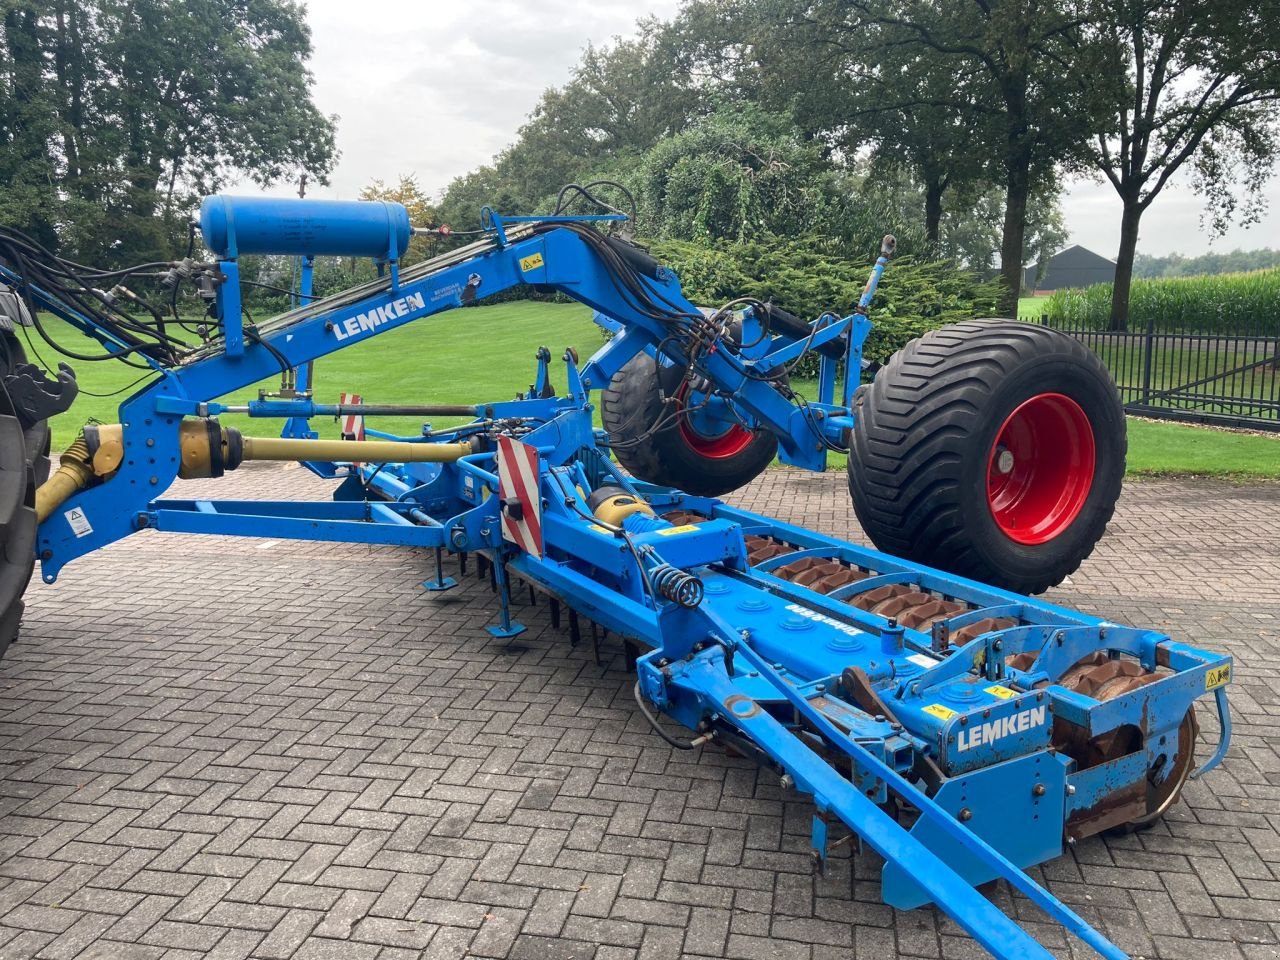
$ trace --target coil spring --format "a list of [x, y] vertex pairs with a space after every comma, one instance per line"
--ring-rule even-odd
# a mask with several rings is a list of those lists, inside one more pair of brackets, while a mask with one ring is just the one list
[[654, 590], [659, 594], [683, 607], [690, 609], [697, 607], [704, 597], [704, 587], [702, 582], [695, 576], [663, 562], [652, 570], [649, 576]]

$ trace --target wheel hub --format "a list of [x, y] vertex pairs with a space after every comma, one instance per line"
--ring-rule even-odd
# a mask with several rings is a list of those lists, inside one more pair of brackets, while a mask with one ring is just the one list
[[1087, 415], [1076, 401], [1060, 393], [1044, 393], [1029, 398], [1008, 415], [997, 434], [988, 457], [987, 478], [988, 503], [992, 516], [1004, 534], [1018, 543], [1034, 545], [1048, 542], [1064, 533], [1081, 511], [1092, 487], [1096, 455], [1095, 437]]
[[713, 459], [731, 459], [744, 451], [752, 442], [754, 434], [737, 423], [727, 423], [714, 416], [708, 409], [717, 405], [715, 398], [699, 394], [686, 380], [675, 396], [678, 428], [686, 443], [701, 455]]
[[995, 464], [996, 470], [1003, 475], [1007, 475], [1012, 473], [1015, 465], [1015, 460], [1012, 452], [1002, 447], [998, 449]]

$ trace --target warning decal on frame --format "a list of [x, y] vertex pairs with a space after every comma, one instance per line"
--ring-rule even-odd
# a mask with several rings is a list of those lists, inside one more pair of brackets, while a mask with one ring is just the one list
[[922, 711], [944, 721], [949, 720], [957, 715], [957, 711], [952, 710], [940, 704], [935, 703], [924, 707]]
[[520, 260], [520, 268], [522, 272], [527, 272], [544, 266], [544, 258], [540, 252], [531, 255]]
[[1230, 681], [1231, 677], [1231, 665], [1229, 664], [1207, 670], [1205, 676], [1205, 690], [1211, 690], [1224, 685]]
[[93, 532], [93, 529], [82, 508], [76, 507], [64, 512], [64, 516], [76, 537], [78, 538], [83, 537]]

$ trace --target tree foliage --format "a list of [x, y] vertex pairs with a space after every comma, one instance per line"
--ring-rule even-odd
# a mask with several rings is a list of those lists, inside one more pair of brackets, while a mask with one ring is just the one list
[[[359, 195], [360, 200], [380, 200], [398, 203], [406, 208], [410, 222], [415, 227], [434, 227], [440, 224], [439, 211], [413, 175], [402, 175], [396, 184], [388, 185], [381, 180], [376, 180], [364, 188]], [[410, 241], [408, 250], [402, 260], [403, 265], [411, 265], [431, 255], [437, 242], [427, 236], [415, 234]]]
[[1280, 145], [1280, 56], [1275, 32], [1280, 3], [1268, 0], [1099, 0], [1093, 33], [1109, 64], [1096, 81], [1108, 98], [1113, 121], [1095, 135], [1090, 161], [1115, 189], [1122, 203], [1122, 223], [1111, 313], [1112, 329], [1125, 330], [1129, 312], [1129, 293], [1141, 217], [1179, 169], [1190, 168], [1214, 230], [1221, 233], [1233, 218], [1252, 223], [1261, 210], [1259, 189], [1271, 175]]
[[[703, 244], [680, 241], [656, 241], [650, 246], [653, 255], [676, 270], [686, 296], [696, 303], [715, 306], [737, 296], [750, 296], [774, 303], [801, 317], [815, 317], [826, 311], [849, 312], [858, 301], [873, 262], [865, 256], [851, 256], [843, 245], [823, 237], [801, 237], [783, 241]], [[909, 340], [941, 325], [993, 314], [1000, 292], [998, 284], [957, 268], [950, 262], [902, 257], [884, 275], [871, 309], [875, 326], [865, 348], [866, 358], [882, 362]]]
[[1176, 253], [1158, 257], [1139, 254], [1135, 259], [1134, 278], [1183, 277], [1253, 271], [1280, 266], [1280, 250], [1269, 248], [1250, 250], [1235, 249], [1227, 252], [1213, 252], [1191, 257]]
[[0, 173], [19, 186], [0, 201], [0, 217], [17, 226], [28, 226], [82, 259], [98, 262], [135, 259], [170, 249], [194, 200], [240, 175], [266, 185], [304, 170], [322, 180], [335, 159], [333, 119], [320, 114], [310, 99], [310, 37], [301, 6], [288, 0], [209, 0], [201, 4], [160, 0], [27, 0], [6, 4], [0, 34]]

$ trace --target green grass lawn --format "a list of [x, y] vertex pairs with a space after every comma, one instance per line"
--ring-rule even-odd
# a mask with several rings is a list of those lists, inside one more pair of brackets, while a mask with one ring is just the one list
[[1149, 476], [1192, 475], [1225, 477], [1242, 479], [1265, 478], [1280, 478], [1280, 435], [1261, 435], [1165, 422], [1147, 420], [1130, 417], [1127, 422], [1129, 443], [1127, 469], [1128, 475]]
[[[585, 361], [604, 341], [587, 308], [575, 304], [513, 303], [453, 311], [385, 333], [315, 362], [317, 402], [336, 403], [341, 392], [358, 393], [369, 403], [473, 403], [510, 399], [518, 390], [527, 390], [536, 373], [536, 348], [546, 344], [554, 356], [553, 372], [564, 371], [559, 359], [565, 347], [573, 346]], [[141, 372], [115, 361], [73, 363], [82, 392], [73, 408], [53, 421], [55, 452], [70, 444], [85, 421], [116, 422], [119, 403], [139, 388], [127, 389], [113, 397], [91, 396], [112, 393], [134, 382]], [[56, 341], [88, 354], [101, 348], [52, 317], [42, 319]], [[282, 421], [227, 414], [222, 421], [246, 433], [277, 436]], [[366, 427], [416, 435], [421, 423], [411, 418], [367, 418]], [[218, 398], [230, 404], [257, 398], [259, 389], [278, 390], [278, 376]], [[322, 436], [336, 438], [340, 432], [332, 418], [313, 418], [312, 425]], [[32, 332], [32, 339], [41, 357], [56, 364], [56, 354]], [[563, 373], [552, 381], [563, 390]], [[439, 420], [435, 427], [456, 421]]]
[[1039, 320], [1042, 312], [1041, 307], [1044, 301], [1048, 300], [1048, 295], [1034, 296], [1021, 297], [1019, 300], [1018, 313], [1018, 319], [1033, 320]]
[[[567, 345], [575, 347], [584, 361], [603, 342], [587, 308], [574, 304], [513, 303], [449, 312], [372, 338], [317, 362], [316, 399], [321, 402], [337, 402], [339, 392], [358, 392], [370, 403], [472, 403], [506, 399], [528, 386], [536, 370], [535, 351], [545, 344], [557, 359]], [[1129, 474], [1134, 475], [1208, 475], [1246, 478], [1280, 477], [1280, 437], [1262, 436], [1131, 418], [1129, 422]], [[127, 389], [115, 397], [91, 396], [119, 391], [137, 378], [139, 372], [113, 361], [73, 363], [83, 392], [73, 409], [54, 421], [54, 451], [65, 448], [88, 419], [115, 422], [119, 401], [133, 391]], [[230, 415], [223, 420], [246, 433], [278, 435], [280, 422]], [[370, 418], [367, 426], [408, 434], [416, 433], [419, 423], [411, 419]], [[82, 348], [87, 344], [77, 333], [49, 317], [46, 326], [61, 343]], [[243, 402], [257, 397], [259, 387], [275, 390], [279, 380], [273, 379], [227, 395], [225, 402]], [[337, 437], [337, 427], [331, 418], [316, 418], [312, 424], [323, 436]], [[32, 334], [36, 348], [46, 361], [56, 355]], [[832, 457], [832, 467], [843, 468], [843, 458]]]

